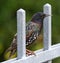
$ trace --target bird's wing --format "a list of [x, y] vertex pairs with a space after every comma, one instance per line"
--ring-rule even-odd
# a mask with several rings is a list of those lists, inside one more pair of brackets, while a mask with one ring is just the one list
[[10, 51], [9, 59], [16, 51], [17, 49], [17, 32], [14, 36], [13, 40], [10, 46], [5, 52], [6, 53]]
[[6, 51], [6, 52], [11, 51], [13, 51], [15, 49], [16, 51], [17, 45], [17, 34], [15, 34], [12, 42], [10, 46]]

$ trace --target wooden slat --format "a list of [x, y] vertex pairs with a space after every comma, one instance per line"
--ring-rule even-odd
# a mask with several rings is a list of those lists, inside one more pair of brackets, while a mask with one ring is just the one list
[[[47, 4], [44, 5], [43, 9], [45, 14], [50, 16], [45, 17], [44, 21], [43, 22], [43, 33], [44, 37], [43, 35], [44, 43], [43, 42], [44, 46], [44, 50], [52, 49], [51, 48], [51, 5], [47, 3]], [[52, 63], [52, 61], [46, 61], [48, 62], [43, 62], [46, 63]]]
[[26, 55], [26, 32], [25, 29], [26, 31], [25, 27], [26, 29], [25, 24], [26, 26], [25, 21], [25, 10], [21, 9], [20, 8], [17, 12], [17, 59], [20, 59], [25, 57]]

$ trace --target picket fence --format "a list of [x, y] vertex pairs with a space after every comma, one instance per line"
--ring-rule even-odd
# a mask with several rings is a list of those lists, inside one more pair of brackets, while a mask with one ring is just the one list
[[[36, 51], [35, 50], [36, 56], [32, 55], [30, 56], [26, 56], [26, 43], [25, 45], [26, 41], [26, 36], [25, 38], [26, 34], [25, 32], [27, 31], [25, 31], [26, 25], [25, 19], [26, 20], [25, 18], [27, 17], [25, 16], [26, 14], [25, 10], [21, 9], [20, 8], [17, 12], [17, 58], [11, 59], [0, 63], [52, 63], [52, 59], [54, 59], [58, 57], [60, 57], [60, 43], [53, 45], [51, 45], [51, 16], [45, 18], [43, 22], [43, 38], [44, 44], [44, 48]], [[47, 3], [47, 5], [46, 3], [43, 7], [43, 12], [46, 14], [52, 15], [51, 12], [51, 5]]]

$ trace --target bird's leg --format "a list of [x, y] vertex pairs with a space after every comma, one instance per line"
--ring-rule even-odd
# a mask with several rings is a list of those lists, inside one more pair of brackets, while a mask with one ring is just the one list
[[35, 55], [36, 57], [36, 55], [33, 51], [26, 49], [26, 53], [28, 56], [31, 55]]

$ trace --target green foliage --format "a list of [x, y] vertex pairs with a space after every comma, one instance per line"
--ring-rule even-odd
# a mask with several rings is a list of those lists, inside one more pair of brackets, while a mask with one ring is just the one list
[[[16, 27], [17, 29], [16, 24], [16, 11], [21, 8], [25, 9], [26, 11], [27, 18], [26, 18], [28, 22], [29, 20], [34, 13], [41, 11], [43, 11], [43, 5], [47, 3], [50, 3], [52, 6], [52, 15], [53, 13], [52, 22], [52, 40], [53, 44], [59, 43], [60, 41], [60, 0], [0, 0], [0, 61], [6, 60], [6, 57], [4, 57], [8, 55], [5, 55], [5, 51], [9, 46], [13, 38], [13, 37], [17, 30]], [[31, 45], [32, 50], [36, 50], [37, 49], [42, 48], [43, 44], [41, 40], [41, 43], [38, 42], [40, 41], [38, 40], [39, 41], [34, 44], [32, 44], [36, 46], [32, 47]], [[59, 61], [58, 59], [56, 63], [59, 63]], [[38, 45], [40, 44], [41, 44], [42, 45]], [[54, 60], [53, 62], [55, 62]]]

